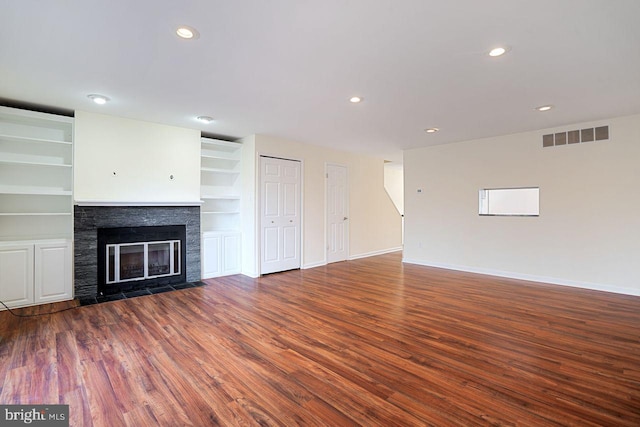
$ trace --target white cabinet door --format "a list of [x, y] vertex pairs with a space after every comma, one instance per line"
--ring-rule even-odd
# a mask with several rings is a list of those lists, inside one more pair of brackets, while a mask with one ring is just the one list
[[208, 235], [204, 234], [202, 241], [202, 255], [201, 259], [202, 265], [202, 279], [220, 276], [222, 273], [221, 250], [222, 252], [222, 239], [221, 235]]
[[35, 244], [35, 287], [34, 303], [39, 304], [72, 299], [73, 293], [71, 251], [71, 243], [66, 242], [62, 243], [57, 243]]
[[21, 245], [4, 246], [0, 247], [0, 300], [10, 307], [19, 307], [33, 304], [34, 296], [33, 259], [34, 253], [33, 244], [27, 244]]
[[222, 254], [222, 259], [223, 263], [222, 268], [222, 274], [225, 275], [236, 274], [240, 273], [241, 267], [240, 261], [241, 255], [241, 234], [237, 233], [237, 234], [222, 235], [222, 245], [223, 249]]
[[204, 233], [202, 240], [202, 255], [201, 259], [202, 267], [202, 279], [240, 273], [241, 269], [240, 261], [241, 257], [240, 247], [241, 243], [241, 233]]

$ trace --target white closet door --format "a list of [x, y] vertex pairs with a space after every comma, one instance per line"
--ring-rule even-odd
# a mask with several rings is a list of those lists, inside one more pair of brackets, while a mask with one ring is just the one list
[[301, 264], [300, 248], [301, 224], [301, 174], [300, 162], [262, 156], [260, 160], [261, 192], [261, 258], [260, 273], [264, 274], [300, 268]]

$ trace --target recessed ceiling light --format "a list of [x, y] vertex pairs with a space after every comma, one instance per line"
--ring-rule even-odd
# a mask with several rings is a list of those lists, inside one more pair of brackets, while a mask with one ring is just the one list
[[357, 96], [352, 96], [354, 97], [351, 97], [349, 101], [352, 103], [360, 103], [362, 100], [362, 98]]
[[439, 128], [432, 127], [434, 128], [429, 128], [425, 129], [425, 132], [428, 133], [435, 133], [439, 131]]
[[535, 110], [542, 112], [551, 110], [554, 107], [551, 105], [543, 105], [545, 106], [536, 107]]
[[489, 56], [493, 57], [497, 57], [501, 56], [507, 52], [507, 48], [503, 47], [497, 47], [489, 51]]
[[197, 120], [204, 123], [210, 123], [215, 120], [212, 117], [208, 116], [199, 116], [195, 119]]
[[195, 39], [199, 38], [199, 33], [195, 28], [188, 26], [181, 26], [177, 28], [176, 33], [178, 36], [184, 39]]
[[87, 95], [87, 97], [97, 104], [102, 105], [106, 104], [110, 99], [107, 97], [103, 95], [95, 94], [91, 94]]

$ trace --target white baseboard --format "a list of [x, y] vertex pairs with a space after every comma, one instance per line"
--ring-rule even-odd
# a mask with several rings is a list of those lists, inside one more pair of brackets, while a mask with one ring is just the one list
[[515, 279], [557, 285], [573, 287], [636, 296], [640, 296], [640, 290], [616, 287], [609, 285], [596, 283], [575, 281], [550, 277], [526, 274], [489, 269], [479, 268], [464, 266], [435, 263], [407, 258], [403, 258], [404, 263], [414, 264], [431, 267], [474, 273]]
[[[349, 256], [346, 260], [354, 260], [383, 254], [400, 251], [404, 248], [401, 247], [393, 248], [361, 254]], [[314, 268], [323, 266], [328, 265], [327, 260], [317, 262], [304, 264], [301, 268], [306, 269]]]
[[404, 250], [403, 249], [402, 247], [397, 247], [393, 248], [390, 248], [382, 250], [365, 253], [361, 254], [353, 255], [348, 258], [348, 260], [353, 260], [375, 256], [400, 251]]
[[309, 263], [305, 264], [300, 268], [304, 269], [307, 269], [314, 268], [327, 265], [326, 261], [319, 261], [321, 262]]
[[254, 272], [242, 271], [241, 274], [247, 276], [251, 278], [257, 278], [261, 276], [256, 272]]

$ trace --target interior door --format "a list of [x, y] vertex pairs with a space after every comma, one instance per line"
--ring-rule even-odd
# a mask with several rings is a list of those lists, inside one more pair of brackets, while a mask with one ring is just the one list
[[261, 256], [260, 273], [264, 274], [300, 268], [301, 264], [300, 246], [301, 226], [301, 173], [301, 163], [297, 161], [261, 156], [260, 160], [261, 192]]
[[327, 252], [327, 262], [329, 263], [347, 260], [348, 254], [348, 237], [349, 231], [348, 224], [348, 194], [347, 169], [345, 166], [328, 164], [327, 169]]

